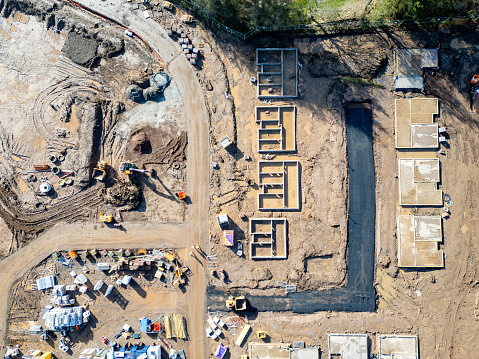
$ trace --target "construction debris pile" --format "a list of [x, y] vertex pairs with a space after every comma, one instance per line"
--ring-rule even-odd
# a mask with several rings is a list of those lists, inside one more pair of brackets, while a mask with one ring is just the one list
[[[141, 103], [140, 102], [152, 100], [159, 96], [163, 94], [165, 90], [170, 83], [170, 77], [165, 72], [161, 71], [151, 75], [148, 82], [146, 87], [144, 84], [133, 83], [129, 85], [126, 89], [126, 94], [127, 98], [135, 102]], [[143, 88], [139, 86], [143, 84]]]
[[122, 178], [119, 178], [117, 182], [111, 187], [103, 189], [101, 194], [105, 202], [110, 204], [115, 207], [122, 207], [122, 210], [136, 209], [140, 205], [142, 198], [142, 194], [141, 189], [137, 185], [130, 181]]

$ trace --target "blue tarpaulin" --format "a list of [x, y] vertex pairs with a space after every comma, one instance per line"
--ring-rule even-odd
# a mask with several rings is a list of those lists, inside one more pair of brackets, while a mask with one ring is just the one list
[[228, 347], [223, 346], [223, 345], [221, 342], [215, 352], [215, 356], [220, 359], [222, 359], [228, 349]]

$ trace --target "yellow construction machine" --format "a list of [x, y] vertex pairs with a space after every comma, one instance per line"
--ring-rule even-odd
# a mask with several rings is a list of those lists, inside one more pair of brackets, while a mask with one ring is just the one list
[[267, 332], [263, 330], [258, 330], [257, 333], [257, 337], [261, 339], [265, 339], [267, 336]]
[[105, 178], [106, 174], [106, 170], [107, 162], [103, 160], [102, 160], [97, 163], [97, 167], [93, 169], [92, 178], [96, 179], [100, 181], [101, 181]]
[[226, 301], [226, 307], [233, 310], [237, 311], [241, 311], [246, 309], [246, 300], [245, 296], [241, 296], [237, 297], [229, 297]]
[[100, 212], [99, 217], [100, 222], [107, 223], [111, 223], [113, 220], [113, 216], [111, 215], [107, 215], [103, 213], [105, 212]]

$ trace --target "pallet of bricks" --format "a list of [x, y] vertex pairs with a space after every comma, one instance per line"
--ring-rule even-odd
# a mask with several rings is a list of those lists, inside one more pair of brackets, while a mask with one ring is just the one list
[[117, 262], [118, 270], [122, 270], [139, 271], [139, 274], [145, 275], [151, 268], [152, 261], [151, 260], [147, 260], [139, 259], [129, 260], [125, 258], [122, 258]]

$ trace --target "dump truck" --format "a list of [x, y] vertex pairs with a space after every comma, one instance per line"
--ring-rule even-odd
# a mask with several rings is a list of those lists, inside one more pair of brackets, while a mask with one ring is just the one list
[[106, 161], [102, 161], [104, 160], [97, 162], [97, 166], [93, 169], [92, 178], [96, 179], [100, 181], [104, 180], [106, 175], [106, 168], [107, 164]]
[[229, 297], [226, 301], [226, 307], [233, 310], [238, 311], [242, 311], [246, 309], [246, 300], [245, 296], [241, 296], [237, 297]]

